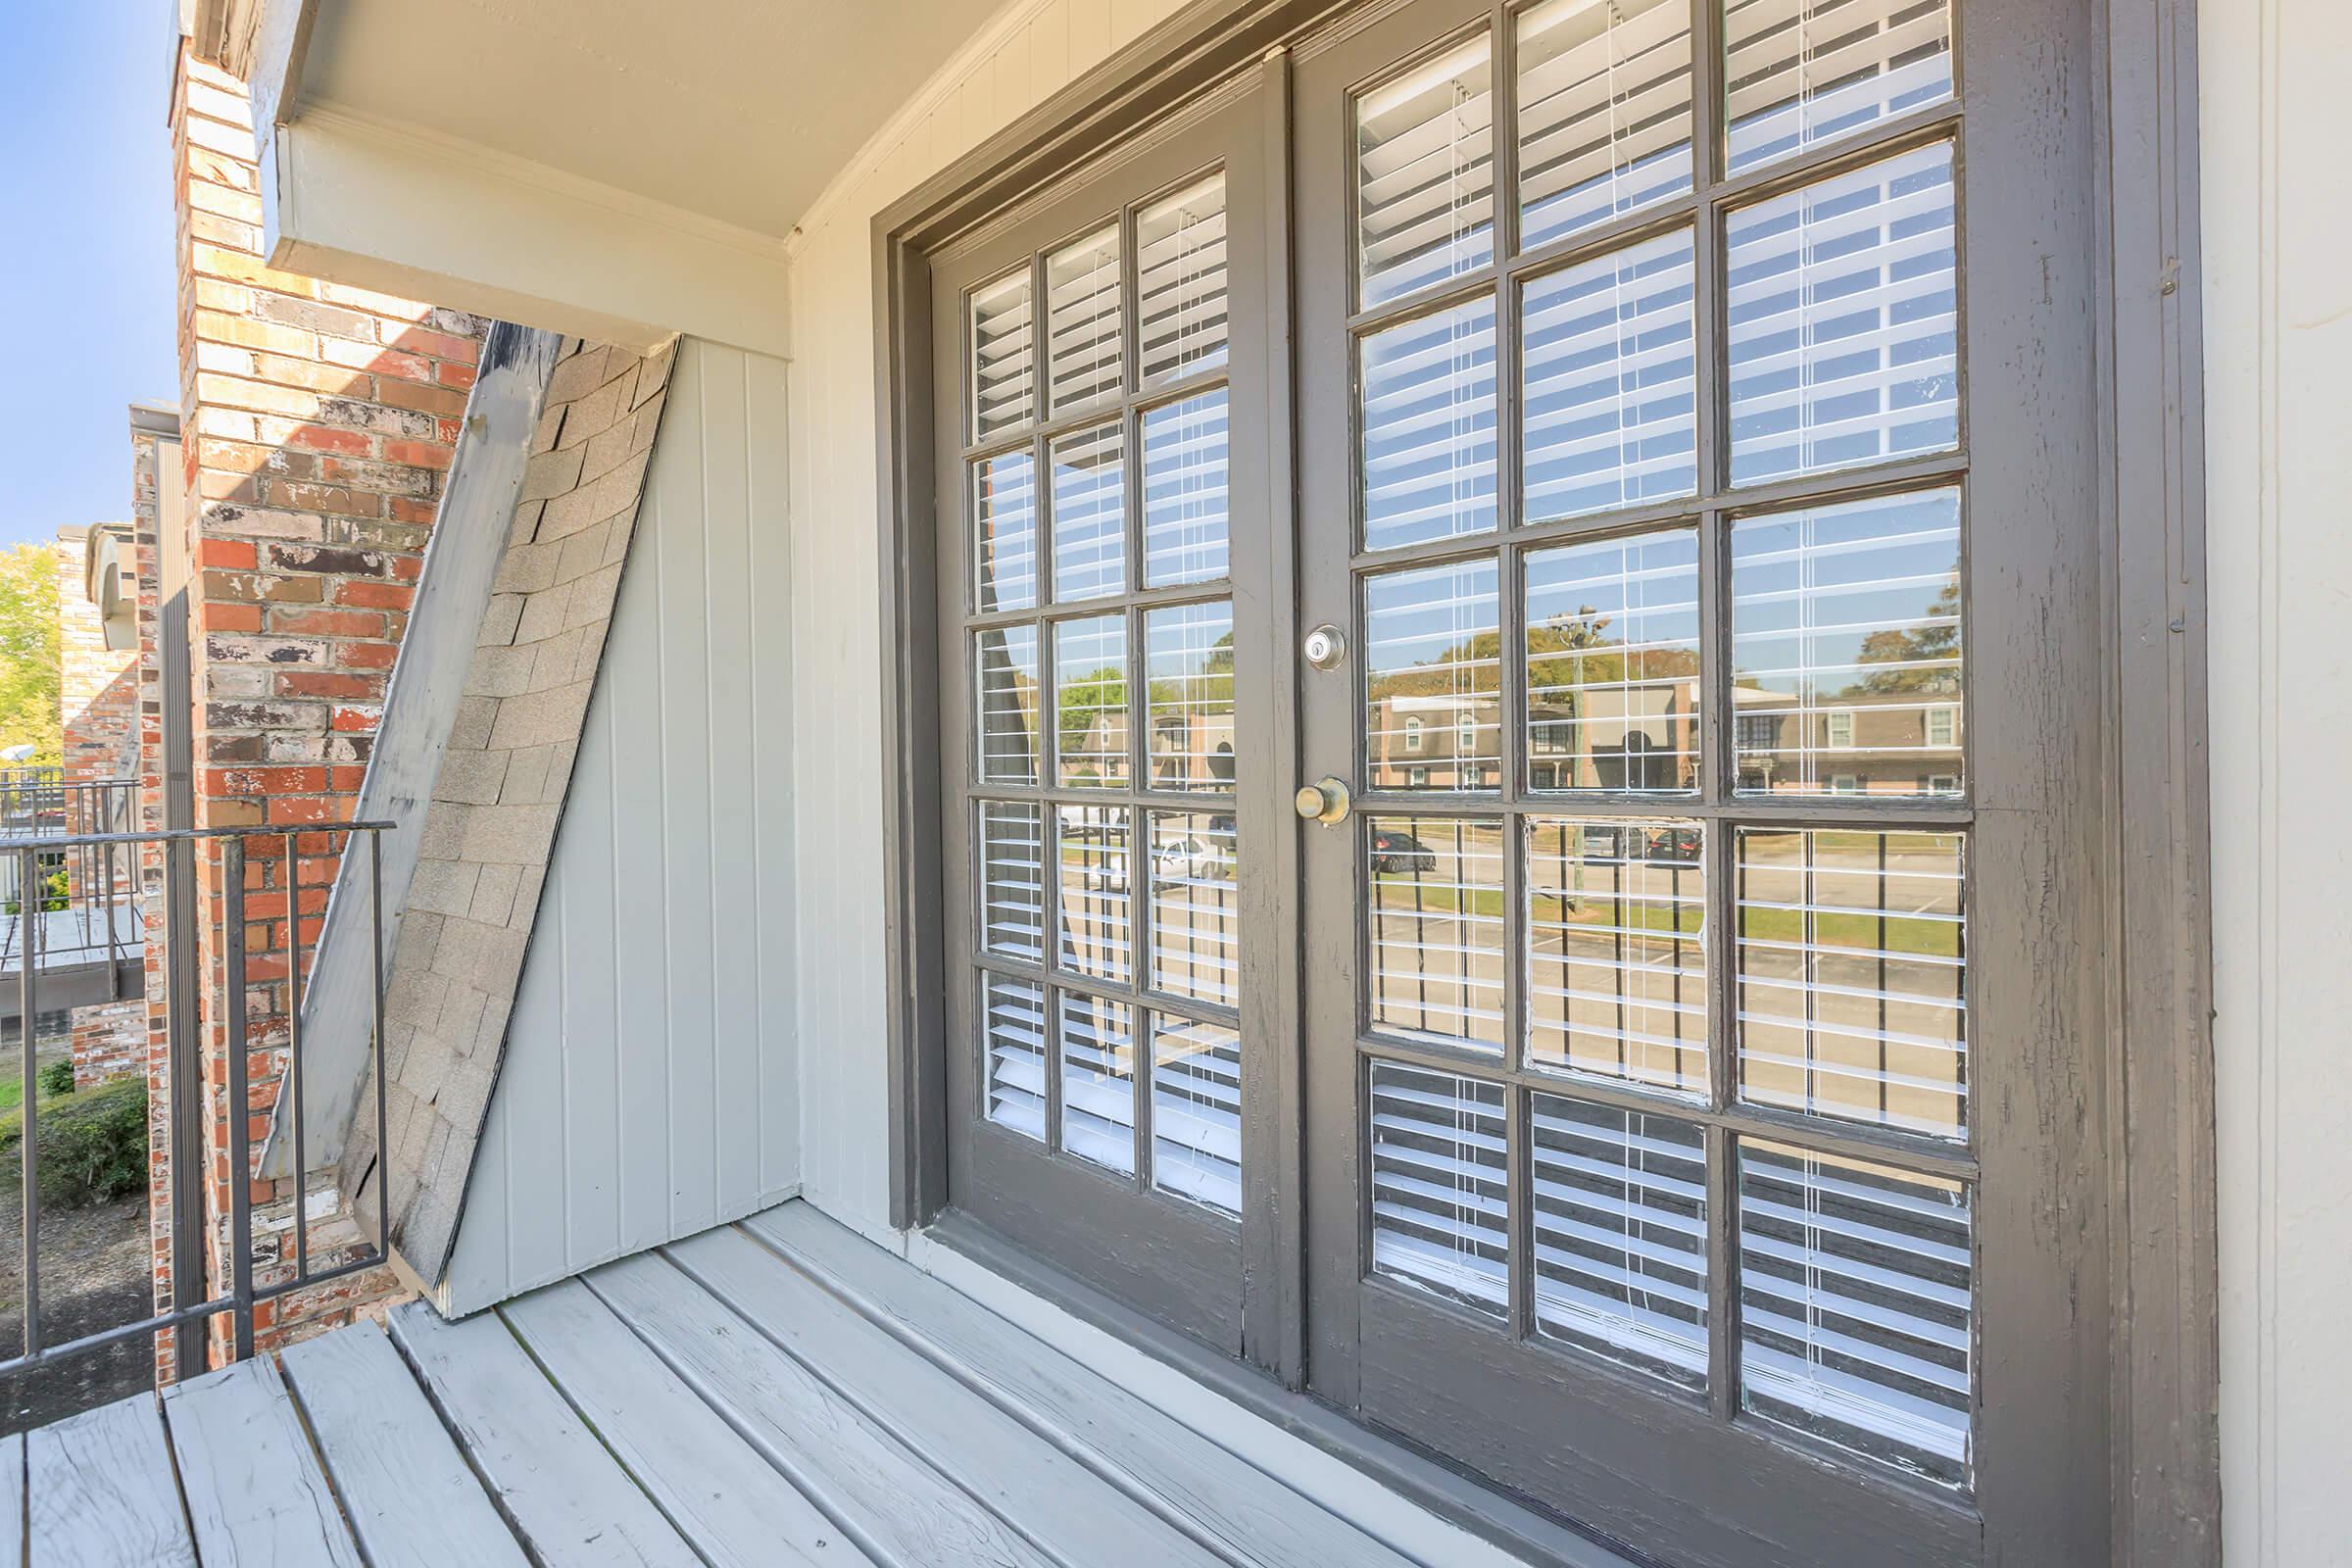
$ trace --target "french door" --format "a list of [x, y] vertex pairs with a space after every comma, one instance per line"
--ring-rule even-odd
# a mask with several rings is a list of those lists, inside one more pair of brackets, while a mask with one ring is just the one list
[[2070, 1247], [2028, 1214], [2089, 1198], [2045, 1142], [2073, 1100], [2090, 1016], [2048, 968], [2080, 936], [2048, 900], [2092, 840], [2082, 733], [2047, 734], [2020, 705], [2080, 652], [2092, 612], [2063, 587], [2094, 539], [2079, 447], [2088, 423], [2037, 379], [2036, 357], [2089, 354], [2087, 327], [2043, 289], [2069, 154], [2032, 141], [2034, 39], [2067, 8], [2013, 0], [1414, 0], [1299, 49], [1295, 74], [1302, 753], [1306, 934], [1310, 1384], [1328, 1398], [1601, 1531], [1678, 1564], [2065, 1560], [2041, 1466], [2064, 1468], [2068, 1330], [2012, 1316], [2011, 1289], [2048, 1304]]
[[1243, 923], [1283, 833], [1289, 758], [1276, 747], [1270, 593], [1279, 527], [1269, 518], [1264, 125], [1253, 93], [1217, 94], [1106, 172], [1081, 178], [933, 259], [938, 401], [943, 782], [947, 801], [945, 889], [959, 975], [950, 994], [950, 1193], [957, 1205], [1068, 1272], [1233, 1354], [1243, 1349], [1244, 1111], [1285, 1032], [1269, 1022], [1282, 945], [1243, 941]]
[[1070, 1273], [1581, 1525], [1677, 1564], [2068, 1562], [2096, 1556], [2105, 1532], [2104, 1192], [2095, 1133], [2103, 1043], [2100, 577], [2086, 122], [2065, 92], [2088, 6], [2070, 0], [1398, 0], [1352, 6], [1180, 117], [932, 255], [951, 1201]]

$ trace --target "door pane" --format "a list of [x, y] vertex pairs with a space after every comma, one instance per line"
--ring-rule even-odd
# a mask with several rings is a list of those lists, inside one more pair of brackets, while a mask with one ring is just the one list
[[1056, 439], [1051, 445], [1054, 598], [1060, 603], [1119, 593], [1125, 589], [1125, 484], [1124, 438], [1120, 425], [1114, 423]]
[[1493, 118], [1491, 43], [1483, 34], [1359, 97], [1356, 104], [1356, 206], [1359, 299], [1367, 308], [1486, 265], [1493, 259]]
[[1055, 863], [1058, 880], [1058, 961], [1064, 966], [1104, 981], [1125, 985], [1131, 976], [1130, 809], [1123, 806], [1065, 805], [1056, 808]]
[[1229, 571], [1228, 452], [1228, 394], [1222, 387], [1145, 412], [1141, 420], [1145, 470], [1144, 522], [1145, 584], [1152, 587], [1219, 579]]
[[1056, 773], [1064, 788], [1120, 787], [1128, 780], [1127, 618], [1121, 613], [1058, 622], [1054, 627]]
[[1502, 1048], [1505, 938], [1501, 823], [1440, 817], [1373, 816], [1366, 819], [1364, 884], [1372, 890], [1366, 933], [1370, 947], [1368, 1015], [1373, 1028], [1498, 1054]]
[[1544, 521], [1693, 493], [1696, 480], [1691, 236], [1680, 229], [1535, 279], [1523, 292], [1523, 522]]
[[973, 638], [978, 722], [980, 776], [986, 782], [1032, 784], [1038, 783], [1037, 710], [1039, 695], [1039, 632], [1035, 625], [1017, 625], [975, 633]]
[[969, 399], [972, 437], [982, 440], [1025, 422], [1033, 416], [1035, 365], [1032, 325], [1032, 276], [1026, 265], [1019, 270], [974, 291], [969, 302], [969, 328], [973, 382]]
[[1972, 1198], [1964, 1184], [1766, 1143], [1749, 1142], [1740, 1147], [1739, 1185], [1743, 1410], [1946, 1484], [1966, 1481], [1971, 1464]]
[[1032, 962], [1044, 961], [1043, 847], [1039, 807], [1026, 803], [983, 802], [978, 808], [981, 877], [981, 942], [987, 951]]
[[1503, 1092], [1497, 1084], [1376, 1060], [1370, 1066], [1373, 1272], [1429, 1291], [1501, 1321], [1507, 1311], [1507, 1182]]
[[1139, 212], [1136, 220], [1140, 302], [1139, 318], [1143, 384], [1148, 387], [1213, 368], [1225, 361], [1228, 329], [1225, 178], [1221, 172]]
[[1050, 412], [1059, 414], [1118, 393], [1122, 387], [1121, 262], [1118, 224], [1113, 223], [1047, 257]]
[[1526, 558], [1526, 658], [1529, 787], [1541, 791], [1696, 791], [1700, 754], [1699, 581], [1697, 536], [1687, 528], [1530, 552]]
[[1844, 787], [1873, 795], [1958, 794], [1963, 786], [1960, 494], [1955, 488], [1744, 517], [1732, 526], [1732, 610], [1740, 791], [1750, 794], [1813, 794]]
[[1371, 334], [1362, 343], [1360, 383], [1361, 481], [1365, 549], [1376, 550], [1494, 530], [1495, 523], [1494, 304], [1491, 295]]
[[1062, 1098], [1060, 1147], [1070, 1153], [1125, 1175], [1134, 1172], [1134, 1011], [1130, 1004], [1068, 991], [1059, 992], [1058, 1040]]
[[1179, 1195], [1233, 1216], [1241, 1214], [1241, 1089], [1243, 1072], [1239, 1033], [1225, 1025], [1153, 1013], [1152, 1109], [1153, 1180], [1158, 1189]]
[[1691, 184], [1690, 7], [1686, 0], [1551, 0], [1522, 12], [1517, 23], [1518, 118], [1521, 247], [1529, 250], [1625, 212], [1688, 191]]
[[1680, 1095], [1704, 1097], [1707, 1089], [1708, 1014], [1704, 928], [1705, 891], [1701, 829], [1697, 822], [1632, 823], [1616, 821], [1532, 819], [1526, 825], [1528, 1056], [1534, 1063], [1610, 1078]]
[[1150, 610], [1145, 617], [1151, 788], [1162, 790], [1233, 791], [1236, 767], [1234, 707], [1236, 653], [1230, 601]]
[[1366, 786], [1375, 790], [1479, 791], [1495, 789], [1500, 779], [1500, 662], [1495, 563], [1485, 561], [1368, 576], [1365, 580]]
[[1040, 984], [993, 973], [983, 973], [980, 986], [984, 1059], [986, 1064], [987, 1119], [1041, 1142], [1046, 1138], [1046, 1066], [1045, 991]]
[[1151, 817], [1150, 912], [1152, 991], [1232, 1006], [1238, 1004], [1240, 960], [1237, 838], [1232, 813], [1152, 811]]
[[1536, 1317], [1539, 1331], [1692, 1390], [1705, 1387], [1708, 1362], [1705, 1155], [1703, 1132], [1696, 1124], [1539, 1094], [1532, 1097], [1532, 1173]]
[[1967, 1071], [1962, 839], [1957, 834], [1740, 829], [1735, 873], [1739, 936], [1739, 1063], [1742, 1098], [1755, 1102], [1957, 1139], [1966, 1131]]
[[1729, 171], [1734, 173], [1799, 152], [1808, 146], [1943, 100], [1951, 95], [1951, 21], [1948, 0], [1728, 0], [1724, 14]]
[[1038, 520], [1034, 460], [1026, 449], [985, 460], [974, 466], [973, 515], [975, 519], [976, 608], [980, 613], [1031, 609], [1038, 603]]
[[1852, 466], [1952, 448], [1957, 442], [1957, 312], [1951, 144], [1940, 141], [1735, 211], [1726, 220], [1732, 475], [1734, 483]]

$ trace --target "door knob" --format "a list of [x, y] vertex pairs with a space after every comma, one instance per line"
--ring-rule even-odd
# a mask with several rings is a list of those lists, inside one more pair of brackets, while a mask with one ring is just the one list
[[1348, 787], [1342, 780], [1328, 775], [1315, 783], [1300, 787], [1295, 795], [1295, 807], [1299, 818], [1334, 824], [1344, 821], [1349, 812], [1350, 799]]

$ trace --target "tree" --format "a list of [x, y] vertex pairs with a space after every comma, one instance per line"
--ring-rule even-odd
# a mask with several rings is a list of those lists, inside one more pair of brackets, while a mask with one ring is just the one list
[[61, 698], [57, 553], [53, 547], [24, 544], [0, 554], [0, 749], [24, 744], [34, 746], [31, 763], [55, 765], [62, 760]]
[[1950, 694], [1958, 691], [1960, 621], [1960, 587], [1956, 572], [1946, 580], [1915, 628], [1875, 630], [1862, 638], [1857, 662], [1875, 666], [1858, 682], [1863, 690], [1881, 694], [1905, 693]]

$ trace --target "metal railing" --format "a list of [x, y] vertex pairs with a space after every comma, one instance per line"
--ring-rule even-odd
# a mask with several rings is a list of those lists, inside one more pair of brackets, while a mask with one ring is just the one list
[[[185, 999], [202, 988], [168, 983], [169, 1098], [172, 1307], [141, 1321], [119, 1325], [53, 1346], [42, 1344], [39, 1280], [40, 1191], [37, 1065], [31, 1027], [40, 1001], [39, 920], [23, 924], [29, 946], [17, 969], [22, 1042], [23, 1353], [0, 1360], [0, 1378], [133, 1339], [179, 1329], [175, 1356], [181, 1378], [207, 1371], [205, 1325], [221, 1313], [231, 1314], [233, 1359], [253, 1353], [255, 1308], [263, 1303], [381, 1265], [389, 1257], [386, 1184], [377, 1180], [374, 1234], [363, 1253], [326, 1268], [312, 1269], [299, 1017], [308, 985], [302, 966], [305, 888], [324, 893], [332, 875], [305, 883], [303, 865], [331, 862], [364, 847], [370, 873], [367, 891], [372, 942], [369, 1031], [374, 1082], [375, 1148], [385, 1148], [381, 834], [389, 823], [371, 821], [292, 829], [217, 829], [0, 837], [0, 859], [14, 865], [23, 886], [36, 885], [39, 857], [60, 850], [127, 851], [134, 860], [149, 845], [162, 849], [165, 908], [193, 909], [199, 856], [213, 856], [220, 888], [219, 999], [224, 1054], [229, 1285], [225, 1293], [207, 1295], [206, 1238], [209, 1219], [200, 1019]], [[290, 1276], [257, 1286], [255, 1279], [249, 987], [260, 982], [249, 969], [248, 919], [283, 927], [275, 950], [284, 960], [285, 1092], [292, 1100], [294, 1267]], [[269, 906], [251, 909], [248, 863], [283, 858]]]
[[[30, 927], [39, 924], [39, 946], [48, 968], [105, 963], [110, 971], [105, 1000], [121, 1000], [125, 962], [138, 957], [146, 919], [135, 848], [116, 841], [136, 829], [139, 782], [131, 778], [71, 780], [57, 767], [0, 768], [0, 838], [40, 841], [30, 878], [20, 856], [0, 857], [0, 972], [15, 967]], [[63, 893], [51, 888], [62, 871], [67, 883]], [[77, 996], [74, 1005], [96, 999]]]

